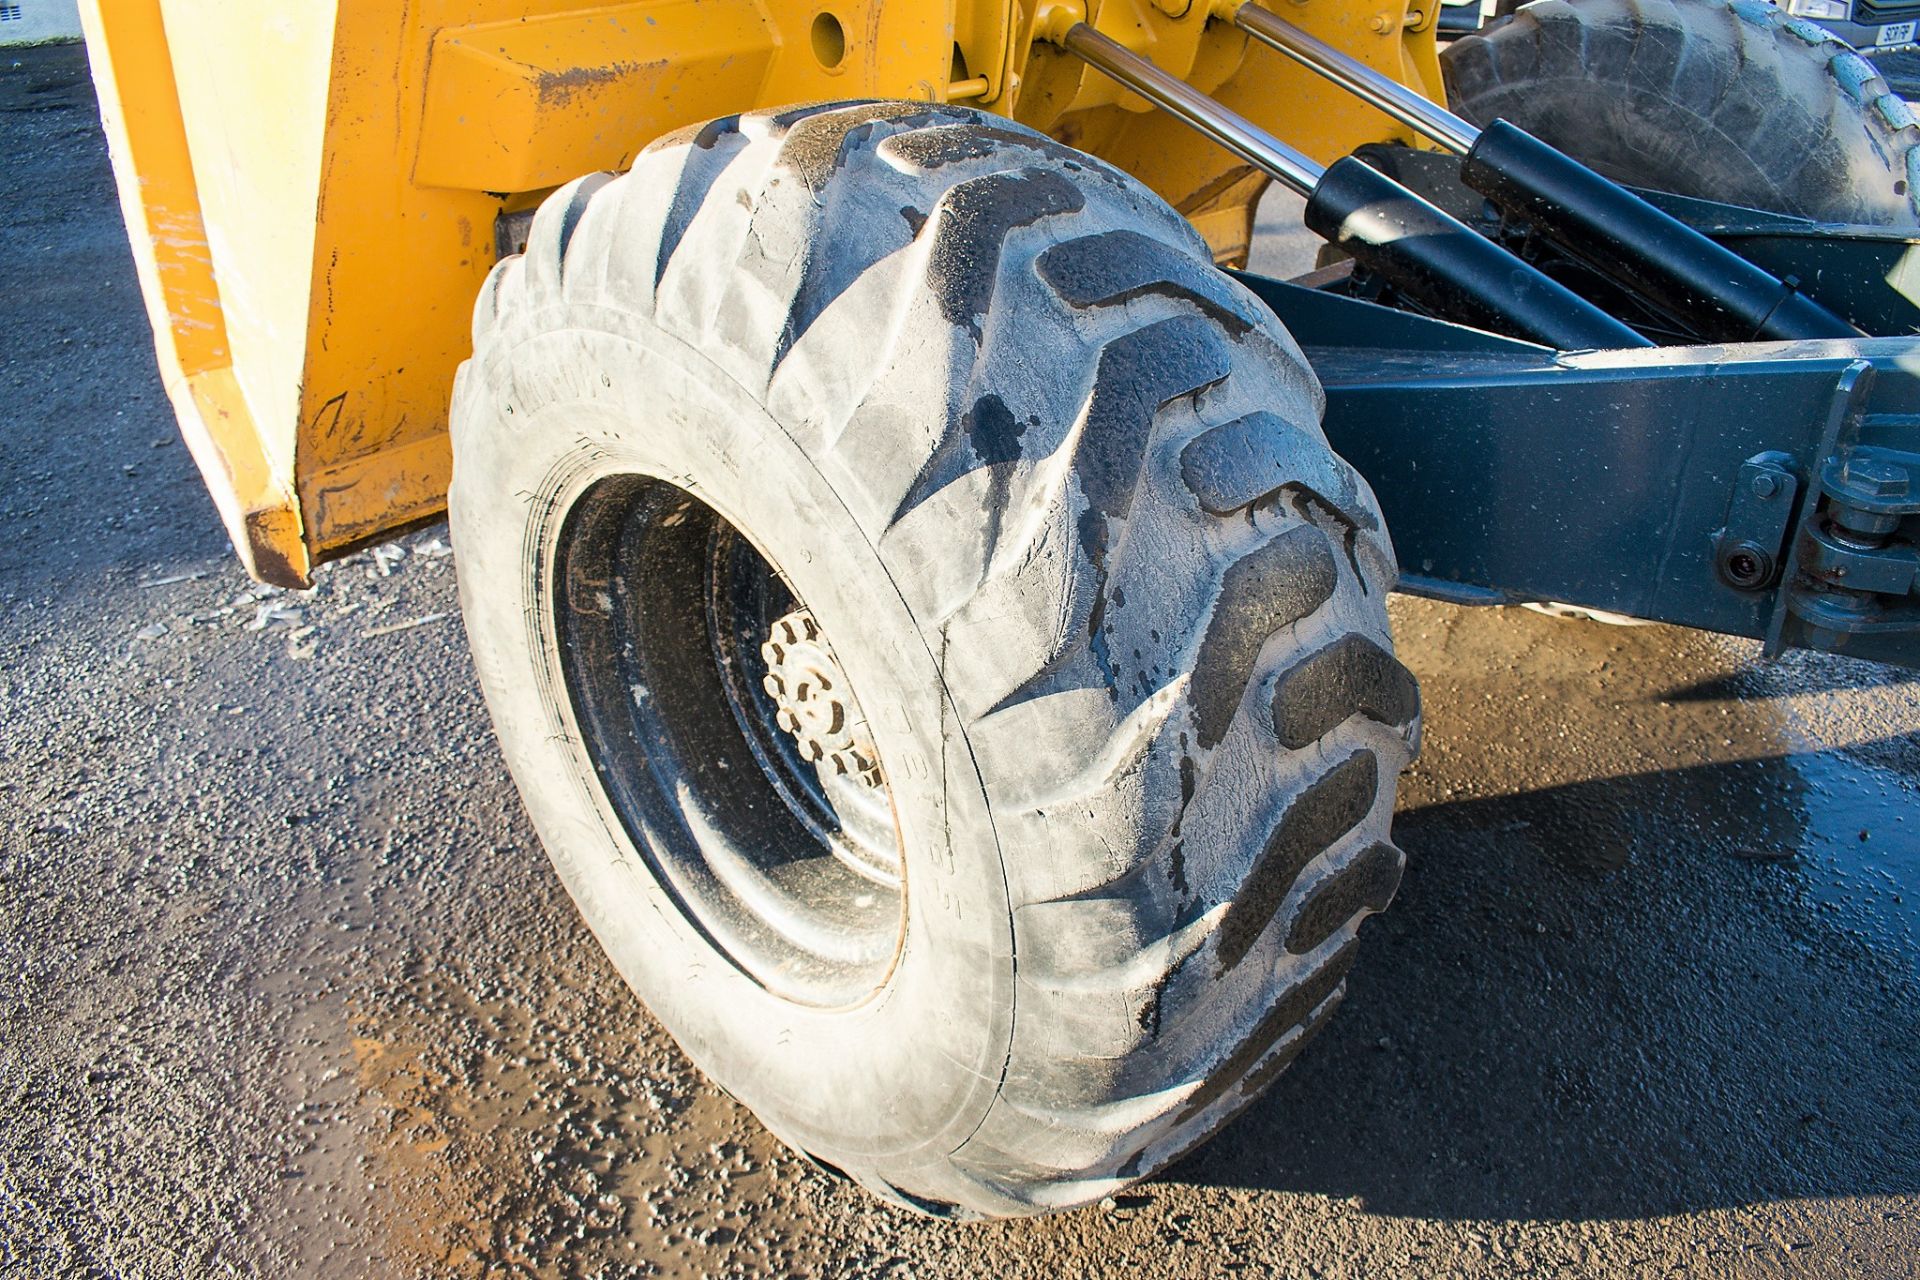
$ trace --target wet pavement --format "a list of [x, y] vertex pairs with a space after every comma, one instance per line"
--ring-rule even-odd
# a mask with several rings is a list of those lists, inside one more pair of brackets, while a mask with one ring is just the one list
[[1750, 645], [1659, 627], [1626, 629], [1396, 601], [1399, 648], [1425, 687], [1426, 753], [1404, 784], [1398, 830], [1411, 864], [1395, 908], [1371, 924], [1345, 1007], [1308, 1055], [1216, 1143], [1110, 1206], [1040, 1221], [955, 1228], [896, 1214], [785, 1153], [739, 1107], [697, 1077], [611, 972], [543, 862], [494, 747], [459, 629], [443, 531], [430, 529], [328, 569], [311, 595], [253, 588], [234, 565], [160, 391], [90, 99], [71, 51], [0, 57], [0, 188], [13, 262], [0, 307], [0, 1091], [0, 1276], [620, 1276], [1509, 1275], [1902, 1276], [1914, 1274], [1920, 1226], [1920, 695], [1912, 674], [1809, 655], [1762, 665]]

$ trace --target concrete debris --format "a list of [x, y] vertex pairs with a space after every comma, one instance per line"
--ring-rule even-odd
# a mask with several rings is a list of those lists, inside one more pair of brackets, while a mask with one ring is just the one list
[[370, 628], [361, 633], [361, 638], [373, 638], [405, 631], [442, 621], [452, 616], [451, 612], [435, 612], [413, 620]]
[[296, 660], [305, 660], [314, 656], [318, 646], [318, 627], [311, 625], [304, 625], [296, 627], [287, 633], [287, 657]]
[[395, 566], [407, 556], [406, 549], [395, 542], [374, 547], [371, 552], [373, 567], [369, 572], [369, 578], [383, 578], [391, 576]]
[[298, 627], [304, 620], [304, 610], [298, 606], [270, 602], [259, 605], [252, 620], [245, 625], [248, 631], [261, 631], [271, 626], [282, 624]]
[[137, 586], [141, 589], [151, 589], [205, 578], [213, 571], [209, 568], [202, 568], [191, 572], [179, 573], [139, 582]]

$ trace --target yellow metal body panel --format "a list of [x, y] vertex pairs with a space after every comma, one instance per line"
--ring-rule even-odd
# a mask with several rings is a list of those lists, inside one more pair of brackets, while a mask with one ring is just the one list
[[108, 25], [91, 3], [82, 9], [104, 126], [114, 158], [123, 211], [152, 325], [163, 385], [232, 540], [251, 574], [276, 581], [302, 578], [310, 571], [292, 489], [290, 458], [274, 457], [239, 384], [186, 133], [181, 99], [158, 5], [132, 7]]
[[[1263, 175], [1057, 47], [1035, 43], [1011, 115], [1138, 176], [1197, 226], [1223, 263], [1243, 264], [1249, 244], [1255, 204], [1268, 183]], [[1104, 0], [1092, 19], [1097, 29], [1185, 80], [1325, 164], [1375, 140], [1418, 141], [1411, 132], [1294, 62], [1191, 8], [1174, 18], [1147, 0]], [[1284, 18], [1402, 82], [1438, 99], [1444, 97], [1429, 17], [1402, 3], [1355, 4], [1336, 0], [1267, 0]]]
[[[81, 0], [121, 195], [170, 397], [236, 546], [257, 577], [297, 586], [316, 563], [440, 511], [450, 470], [444, 419], [454, 371], [467, 353], [471, 301], [495, 260], [495, 220], [581, 172], [623, 167], [652, 138], [733, 111], [859, 97], [962, 99], [1016, 118], [1133, 171], [1195, 222], [1224, 262], [1244, 255], [1262, 176], [1044, 42], [1045, 26], [1078, 15], [1323, 160], [1403, 131], [1210, 15], [1200, 0], [982, 0], [634, 0], [615, 4], [514, 0]], [[1426, 17], [1403, 1], [1274, 0], [1285, 16], [1410, 84], [1436, 94], [1440, 80]]]
[[[492, 23], [443, 31], [434, 41], [417, 182], [429, 186], [512, 192], [558, 186], [585, 171], [624, 168], [662, 120], [690, 123], [723, 115], [736, 108], [744, 84], [756, 95], [774, 57], [774, 32], [749, 0], [658, 0], [615, 7], [582, 22], [571, 15], [535, 21]], [[585, 161], [586, 169], [563, 167]]]

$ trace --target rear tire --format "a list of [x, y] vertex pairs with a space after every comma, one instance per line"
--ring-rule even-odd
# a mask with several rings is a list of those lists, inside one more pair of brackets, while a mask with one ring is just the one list
[[1504, 117], [1618, 182], [1830, 222], [1896, 226], [1920, 225], [1920, 131], [1909, 109], [1868, 62], [1831, 34], [1759, 0], [1535, 0], [1487, 32], [1455, 41], [1441, 56], [1445, 81], [1454, 111], [1481, 125]]
[[[1321, 393], [1296, 346], [1252, 296], [1213, 267], [1197, 234], [1137, 181], [1015, 125], [965, 109], [884, 102], [739, 116], [655, 144], [626, 176], [597, 175], [563, 188], [538, 212], [525, 255], [497, 267], [475, 311], [475, 353], [456, 384], [451, 515], [466, 626], [504, 753], [551, 858], [616, 965], [699, 1066], [793, 1145], [897, 1203], [948, 1216], [1029, 1214], [1088, 1202], [1155, 1171], [1209, 1135], [1269, 1083], [1340, 1001], [1359, 923], [1391, 897], [1404, 861], [1388, 840], [1396, 779], [1417, 741], [1417, 690], [1391, 654], [1384, 602], [1396, 569], [1373, 497], [1320, 434]], [[725, 565], [766, 564], [747, 584], [749, 622], [798, 603], [821, 632], [780, 631], [849, 688], [894, 816], [904, 890], [841, 897], [830, 837], [755, 770], [776, 754], [720, 697], [751, 645], [720, 646], [729, 624], [699, 621]], [[732, 657], [702, 666], [702, 636]]]

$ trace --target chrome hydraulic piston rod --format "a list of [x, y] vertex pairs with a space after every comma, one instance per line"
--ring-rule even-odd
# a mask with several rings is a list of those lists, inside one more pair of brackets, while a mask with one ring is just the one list
[[1252, 37], [1329, 80], [1454, 154], [1465, 155], [1477, 140], [1480, 131], [1469, 122], [1422, 95], [1255, 4], [1242, 4], [1232, 13], [1232, 23]]
[[1444, 318], [1568, 350], [1651, 346], [1639, 333], [1379, 171], [1349, 156], [1325, 168], [1257, 126], [1084, 23], [1076, 23], [1059, 38], [1065, 49], [1307, 198], [1306, 225], [1397, 289]]
[[1108, 76], [1178, 118], [1302, 196], [1310, 196], [1325, 172], [1324, 167], [1261, 128], [1084, 23], [1075, 23], [1062, 38], [1063, 47]]
[[1510, 122], [1496, 121], [1483, 130], [1256, 4], [1245, 3], [1232, 11], [1231, 22], [1250, 36], [1336, 84], [1450, 152], [1464, 156], [1462, 181], [1508, 214], [1520, 218], [1566, 253], [1700, 336], [1714, 341], [1859, 337], [1860, 330], [1792, 286]]

